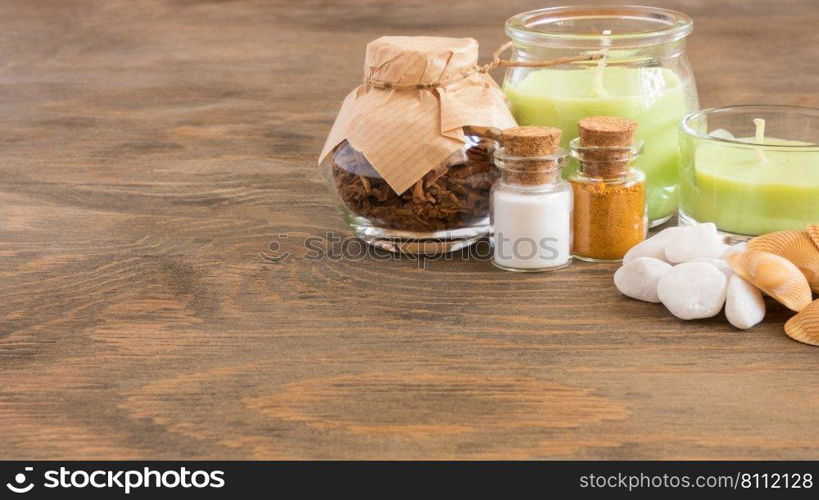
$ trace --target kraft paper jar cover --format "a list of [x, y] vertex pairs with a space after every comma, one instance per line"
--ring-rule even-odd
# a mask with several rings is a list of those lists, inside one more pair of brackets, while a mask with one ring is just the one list
[[[347, 95], [319, 158], [319, 163], [339, 144], [346, 139], [354, 148], [361, 152], [396, 193], [401, 194], [464, 145], [463, 126], [507, 128], [516, 125], [500, 88], [488, 74], [474, 71], [465, 78], [459, 78], [477, 65], [479, 44], [472, 38], [410, 37], [386, 36], [370, 42], [366, 47], [364, 83]], [[415, 84], [432, 84], [431, 88], [416, 88]]]

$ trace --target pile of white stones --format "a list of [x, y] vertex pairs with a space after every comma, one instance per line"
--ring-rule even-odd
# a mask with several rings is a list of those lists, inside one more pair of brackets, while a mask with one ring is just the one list
[[624, 257], [622, 267], [614, 274], [614, 282], [619, 291], [629, 297], [644, 301], [663, 304], [674, 316], [686, 320], [706, 318], [718, 315], [724, 307], [727, 319], [734, 326], [741, 329], [748, 329], [763, 320], [765, 313], [765, 305], [761, 292], [755, 287], [734, 273], [726, 261], [727, 255], [745, 251], [745, 243], [728, 246], [717, 232], [716, 226], [710, 222], [693, 226], [668, 228], [632, 248]]

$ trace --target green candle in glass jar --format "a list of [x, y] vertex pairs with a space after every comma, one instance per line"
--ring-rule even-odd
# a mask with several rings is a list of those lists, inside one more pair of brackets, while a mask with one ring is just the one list
[[683, 123], [681, 135], [683, 162], [680, 190], [680, 216], [682, 221], [714, 222], [721, 231], [738, 237], [753, 236], [788, 229], [802, 230], [805, 226], [819, 223], [819, 110], [784, 106], [737, 106], [706, 110], [687, 116]]

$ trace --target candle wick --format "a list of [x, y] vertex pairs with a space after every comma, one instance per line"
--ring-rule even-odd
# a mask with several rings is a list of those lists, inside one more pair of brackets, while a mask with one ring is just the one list
[[[598, 61], [594, 75], [593, 88], [598, 95], [606, 95], [607, 93], [603, 83], [603, 74], [606, 64], [606, 60], [608, 52], [608, 48], [604, 48], [599, 52], [602, 56]], [[610, 46], [610, 40], [605, 38], [602, 42], [605, 47]], [[605, 36], [612, 34], [612, 30], [608, 29], [601, 32]]]
[[755, 143], [759, 145], [756, 151], [756, 162], [765, 162], [765, 155], [763, 147], [765, 135], [765, 120], [760, 118], [755, 118], [753, 122], [755, 126]]

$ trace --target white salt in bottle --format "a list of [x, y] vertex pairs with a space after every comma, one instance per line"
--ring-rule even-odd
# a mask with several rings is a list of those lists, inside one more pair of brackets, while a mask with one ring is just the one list
[[505, 270], [527, 272], [554, 270], [567, 266], [571, 261], [570, 247], [571, 241], [572, 192], [568, 183], [561, 178], [561, 169], [568, 155], [559, 148], [561, 129], [546, 127], [516, 127], [503, 131], [501, 138], [504, 147], [495, 152], [495, 163], [499, 176], [491, 190], [491, 217], [494, 233], [493, 239], [494, 245], [493, 265]]

